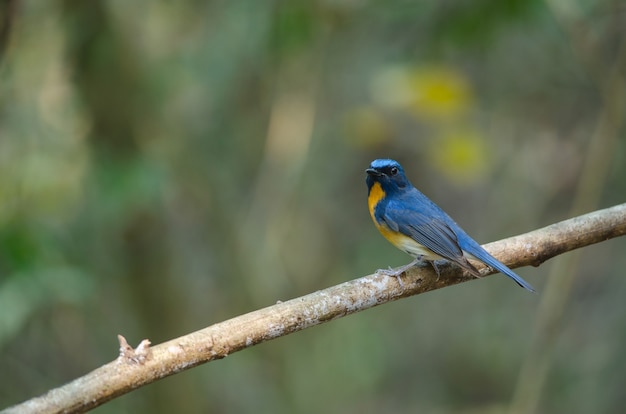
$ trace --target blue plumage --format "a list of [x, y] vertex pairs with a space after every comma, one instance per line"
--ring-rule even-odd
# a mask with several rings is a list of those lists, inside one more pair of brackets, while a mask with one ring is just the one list
[[525, 289], [534, 292], [533, 287], [487, 252], [462, 229], [456, 223], [452, 218], [408, 181], [400, 164], [393, 160], [379, 159], [372, 162], [367, 170], [368, 204], [373, 221], [381, 233], [394, 245], [417, 259], [431, 260], [445, 259], [453, 262], [476, 276], [480, 276], [480, 272], [466, 259], [469, 257], [477, 260], [508, 276]]

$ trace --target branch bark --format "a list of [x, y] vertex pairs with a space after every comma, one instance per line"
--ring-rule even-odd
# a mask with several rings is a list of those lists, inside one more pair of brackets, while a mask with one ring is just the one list
[[[195, 332], [152, 347], [146, 339], [134, 350], [120, 337], [120, 354], [117, 359], [61, 387], [52, 390], [43, 395], [6, 409], [0, 413], [78, 413], [87, 411], [132, 390], [181, 371], [221, 358], [248, 347], [385, 303], [475, 279], [466, 275], [457, 267], [448, 264], [439, 266], [441, 277], [437, 277], [430, 266], [413, 267], [402, 276], [402, 286], [395, 278], [377, 274], [370, 275], [242, 315]], [[626, 234], [626, 203], [564, 221], [518, 236], [488, 244], [484, 247], [500, 260], [512, 268], [529, 265], [536, 266], [559, 254]], [[484, 266], [480, 272], [485, 276], [494, 272]], [[512, 290], [524, 295], [512, 285]]]

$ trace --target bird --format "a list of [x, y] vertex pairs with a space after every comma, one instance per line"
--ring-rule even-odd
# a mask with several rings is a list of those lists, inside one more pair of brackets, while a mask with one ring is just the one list
[[520, 286], [531, 292], [536, 292], [532, 286], [485, 250], [472, 238], [445, 212], [425, 195], [413, 186], [406, 176], [403, 168], [397, 161], [390, 159], [375, 159], [365, 171], [368, 190], [368, 206], [371, 217], [378, 230], [391, 244], [413, 257], [413, 261], [407, 265], [395, 270], [385, 271], [388, 275], [397, 277], [401, 284], [399, 276], [411, 267], [422, 261], [429, 261], [439, 276], [439, 271], [434, 261], [443, 259], [450, 261], [477, 277], [482, 275], [467, 259], [472, 259], [496, 270], [512, 279]]

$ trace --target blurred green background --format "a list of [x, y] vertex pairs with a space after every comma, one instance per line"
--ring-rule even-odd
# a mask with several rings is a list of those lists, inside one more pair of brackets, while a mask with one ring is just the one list
[[[379, 236], [367, 213], [364, 170], [373, 158], [392, 157], [402, 162], [411, 180], [482, 243], [529, 231], [581, 213], [623, 202], [626, 174], [624, 130], [626, 7], [620, 0], [427, 2], [346, 0], [169, 2], [161, 1], [108, 2], [11, 0], [0, 3], [0, 396], [1, 408], [43, 393], [118, 357], [118, 332], [135, 345], [146, 337], [156, 344], [240, 314], [412, 260]], [[95, 412], [352, 413], [620, 412], [626, 404], [626, 315], [625, 240], [614, 240], [584, 249], [565, 276], [548, 277], [555, 265], [572, 253], [537, 268], [518, 269], [540, 292], [534, 296], [504, 277], [495, 276], [396, 302], [268, 343], [154, 383], [102, 406]]]

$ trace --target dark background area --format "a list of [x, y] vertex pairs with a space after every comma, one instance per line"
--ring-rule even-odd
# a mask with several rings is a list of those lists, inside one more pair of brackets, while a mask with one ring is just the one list
[[[482, 244], [535, 229], [592, 210], [624, 202], [625, 146], [626, 6], [620, 1], [512, 1], [432, 2], [343, 0], [291, 1], [134, 2], [12, 1], [0, 4], [0, 394], [0, 407], [6, 407], [54, 388], [118, 357], [117, 333], [135, 345], [147, 337], [154, 345], [231, 317], [409, 261], [377, 233], [367, 212], [364, 170], [375, 157], [400, 160], [413, 183], [448, 212]], [[336, 413], [474, 413], [527, 412], [609, 413], [621, 411], [626, 403], [626, 315], [625, 240], [612, 240], [518, 272], [540, 291], [530, 295], [501, 274], [399, 301], [249, 349], [147, 386], [98, 408], [95, 412]]]

